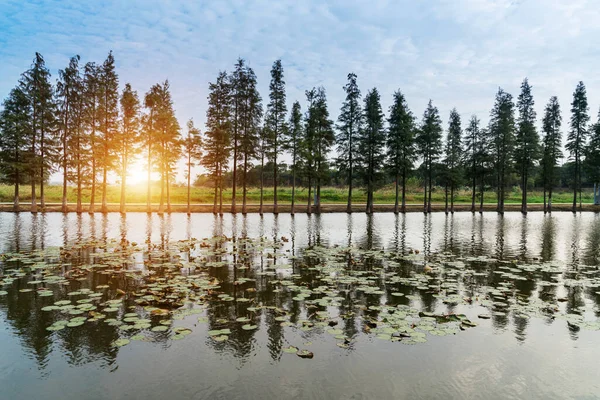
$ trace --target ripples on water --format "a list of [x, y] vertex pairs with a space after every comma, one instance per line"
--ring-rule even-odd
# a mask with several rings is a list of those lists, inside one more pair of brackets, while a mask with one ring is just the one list
[[[366, 306], [406, 304], [423, 311], [466, 313], [480, 325], [454, 335], [428, 338], [428, 342], [410, 346], [379, 339], [364, 329], [363, 319], [380, 317], [381, 310], [361, 310], [355, 318], [340, 319], [340, 327], [352, 340], [348, 348], [336, 347], [336, 339], [319, 329], [305, 331], [282, 326], [267, 309], [260, 312], [256, 331], [233, 331], [229, 340], [219, 343], [212, 340], [206, 332], [218, 325], [217, 319], [236, 319], [241, 305], [208, 304], [209, 324], [195, 323], [198, 315], [188, 316], [174, 323], [193, 328], [185, 340], [174, 341], [157, 334], [153, 343], [134, 342], [118, 349], [111, 344], [121, 335], [117, 328], [100, 322], [54, 332], [46, 330], [56, 319], [40, 308], [64, 297], [47, 300], [16, 290], [28, 286], [18, 281], [8, 288], [9, 295], [0, 297], [0, 398], [9, 398], [307, 398], [535, 398], [600, 397], [596, 365], [599, 354], [600, 331], [584, 329], [563, 320], [536, 316], [524, 318], [515, 310], [481, 321], [476, 316], [487, 309], [470, 304], [446, 305], [423, 289], [382, 283], [385, 294], [363, 296], [351, 289], [349, 297]], [[561, 313], [577, 312], [593, 318], [600, 316], [598, 288], [578, 286], [577, 282], [595, 278], [600, 248], [600, 215], [560, 213], [551, 215], [507, 213], [503, 217], [492, 214], [434, 214], [316, 215], [214, 216], [209, 214], [150, 216], [143, 214], [76, 215], [0, 213], [0, 251], [8, 253], [45, 249], [88, 241], [99, 243], [113, 240], [152, 244], [158, 250], [175, 241], [216, 237], [286, 239], [280, 250], [284, 256], [294, 255], [301, 258], [306, 248], [346, 246], [404, 254], [418, 249], [420, 257], [436, 260], [441, 254], [512, 261], [522, 264], [546, 262], [564, 270], [561, 276], [570, 285], [549, 286], [543, 273], [521, 274], [528, 279], [514, 281], [515, 290], [529, 302], [560, 298]], [[279, 294], [269, 280], [274, 278], [257, 274], [270, 263], [267, 252], [257, 252], [248, 263], [251, 269], [238, 272], [230, 267], [208, 269], [208, 276], [224, 281], [222, 291], [236, 296], [235, 280], [241, 276], [255, 279], [255, 301], [287, 310], [293, 323], [308, 317], [310, 311], [298, 301]], [[463, 296], [476, 295], [486, 287], [497, 288], [502, 280], [492, 273], [497, 267], [495, 260], [479, 267], [482, 274], [460, 288]], [[309, 361], [281, 351], [289, 345], [310, 349], [316, 356]], [[353, 309], [345, 299], [339, 307], [327, 307], [333, 317]], [[132, 266], [143, 269], [147, 254], [136, 254]], [[83, 283], [93, 287], [105, 282], [100, 274]], [[277, 270], [284, 279], [301, 271], [295, 265], [291, 271]], [[413, 298], [389, 296], [394, 291], [402, 291]], [[396, 275], [410, 277], [410, 269], [403, 268]], [[110, 283], [128, 291], [126, 281]], [[310, 287], [309, 275], [296, 279]]]

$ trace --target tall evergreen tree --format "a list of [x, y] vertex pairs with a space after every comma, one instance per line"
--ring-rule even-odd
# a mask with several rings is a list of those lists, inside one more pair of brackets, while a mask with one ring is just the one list
[[335, 140], [335, 135], [332, 127], [333, 123], [329, 118], [325, 89], [321, 87], [305, 91], [309, 105], [307, 111], [302, 149], [303, 169], [308, 181], [308, 201], [307, 212], [310, 214], [312, 210], [311, 203], [311, 190], [314, 184], [315, 194], [315, 200], [316, 214], [321, 212], [320, 197], [321, 183], [326, 173], [328, 167], [327, 160], [327, 156]]
[[490, 131], [492, 146], [492, 152], [494, 159], [494, 170], [496, 177], [497, 203], [497, 210], [500, 214], [504, 212], [504, 207], [505, 191], [509, 174], [512, 170], [513, 162], [512, 158], [514, 146], [515, 125], [514, 112], [514, 104], [512, 100], [512, 96], [499, 87], [496, 97], [495, 104], [490, 115]]
[[365, 97], [364, 108], [364, 125], [360, 132], [358, 143], [362, 153], [361, 161], [364, 178], [367, 186], [367, 197], [366, 212], [371, 215], [374, 210], [374, 200], [373, 196], [375, 185], [380, 178], [380, 174], [385, 160], [385, 143], [386, 137], [384, 127], [384, 117], [380, 102], [380, 96], [376, 88], [369, 91]]
[[126, 199], [127, 175], [128, 167], [133, 159], [139, 152], [139, 145], [141, 141], [140, 128], [140, 103], [137, 92], [132, 89], [131, 85], [127, 83], [124, 88], [120, 98], [121, 112], [121, 123], [116, 138], [116, 152], [119, 157], [119, 168], [121, 183], [120, 206], [120, 213], [126, 213]]
[[[561, 148], [562, 142], [561, 126], [562, 122], [562, 118], [557, 96], [552, 96], [545, 108], [542, 130], [544, 134], [543, 141], [542, 172], [542, 176], [544, 191], [544, 212], [551, 212], [552, 208], [552, 198], [553, 188], [557, 182], [558, 175], [557, 170], [558, 161], [562, 156]], [[546, 199], [546, 193], [548, 193], [548, 197]]]
[[43, 211], [45, 207], [44, 187], [45, 181], [53, 170], [53, 166], [56, 159], [56, 105], [54, 101], [54, 90], [50, 81], [50, 73], [41, 54], [36, 53], [32, 66], [22, 76], [20, 83], [21, 89], [27, 96], [31, 109], [31, 129], [28, 141], [30, 145], [29, 158], [31, 193], [32, 200], [31, 212], [37, 212], [36, 183], [40, 182], [40, 205]]
[[69, 66], [63, 70], [59, 70], [59, 79], [57, 83], [56, 91], [58, 111], [58, 121], [60, 136], [60, 162], [62, 170], [63, 179], [62, 188], [62, 213], [67, 212], [67, 189], [70, 178], [70, 170], [73, 165], [71, 159], [75, 149], [71, 145], [74, 139], [76, 140], [80, 127], [79, 109], [81, 104], [82, 86], [79, 70], [79, 56], [75, 56], [70, 59]]
[[461, 157], [463, 153], [461, 145], [462, 134], [461, 119], [459, 114], [455, 108], [452, 108], [450, 115], [449, 124], [446, 141], [445, 156], [446, 173], [445, 210], [448, 214], [448, 185], [450, 188], [450, 212], [454, 214], [454, 194], [456, 186], [459, 184], [461, 173], [460, 169], [461, 165]]
[[393, 95], [394, 99], [393, 103], [390, 107], [388, 122], [389, 126], [387, 136], [387, 162], [395, 178], [395, 201], [394, 212], [398, 214], [399, 196], [399, 182], [401, 176], [402, 196], [400, 211], [404, 213], [406, 210], [406, 181], [409, 171], [412, 169], [415, 156], [414, 135], [415, 126], [414, 117], [409, 109], [403, 94], [398, 90]]
[[[471, 179], [472, 192], [471, 197], [471, 212], [475, 212], [475, 206], [477, 193], [483, 196], [483, 189], [484, 165], [486, 157], [485, 145], [486, 141], [486, 130], [480, 127], [480, 120], [474, 115], [470, 118], [468, 127], [465, 130], [465, 135], [463, 144], [464, 150], [464, 157], [463, 159], [466, 170]], [[478, 193], [478, 182], [480, 191]]]
[[231, 104], [230, 101], [230, 88], [228, 81], [226, 72], [220, 72], [214, 84], [209, 82], [209, 90], [207, 116], [205, 139], [204, 144], [205, 154], [202, 160], [202, 164], [208, 171], [213, 181], [215, 190], [214, 195], [214, 200], [213, 213], [217, 213], [217, 199], [219, 199], [219, 213], [222, 214], [223, 196], [223, 174], [227, 167], [227, 161], [231, 152], [230, 133], [231, 126], [230, 121]]
[[236, 205], [237, 201], [237, 189], [238, 179], [237, 172], [238, 163], [241, 158], [240, 145], [241, 132], [243, 125], [242, 119], [245, 90], [247, 79], [245, 71], [246, 69], [245, 61], [239, 57], [229, 78], [230, 98], [231, 102], [230, 123], [232, 131], [232, 135], [231, 140], [233, 157], [232, 186], [232, 195], [231, 212], [235, 214], [237, 211]]
[[[259, 131], [258, 140], [257, 154], [260, 161], [260, 185], [259, 214], [263, 216], [264, 192], [264, 173], [265, 159], [270, 149], [269, 142], [269, 135], [272, 135], [272, 131], [271, 133], [269, 128], [266, 123], [265, 126], [261, 127]], [[269, 116], [267, 113], [266, 120]]]
[[431, 99], [424, 113], [422, 123], [416, 137], [416, 144], [418, 153], [422, 160], [422, 166], [424, 177], [424, 212], [431, 212], [431, 200], [433, 181], [433, 166], [435, 161], [439, 158], [442, 147], [442, 131], [441, 120], [438, 109], [432, 105]]
[[6, 183], [14, 185], [13, 211], [19, 211], [19, 193], [20, 185], [26, 182], [26, 176], [29, 171], [28, 162], [28, 142], [31, 132], [31, 105], [27, 96], [20, 87], [13, 88], [8, 97], [3, 103], [3, 108], [0, 112], [0, 180]]
[[352, 213], [352, 196], [354, 176], [354, 168], [358, 154], [358, 139], [362, 126], [363, 115], [360, 103], [361, 94], [357, 84], [357, 76], [353, 73], [349, 73], [347, 77], [348, 82], [343, 88], [346, 94], [346, 97], [342, 105], [338, 119], [336, 140], [338, 157], [336, 161], [337, 166], [340, 172], [347, 172], [347, 180], [348, 185], [347, 213]]
[[590, 131], [590, 139], [585, 151], [585, 160], [583, 165], [590, 182], [594, 184], [594, 204], [597, 205], [600, 203], [600, 199], [597, 191], [600, 189], [600, 112], [599, 110], [597, 122], [592, 125]]
[[300, 104], [297, 100], [293, 105], [291, 111], [287, 130], [285, 132], [286, 135], [285, 140], [285, 149], [291, 152], [292, 162], [290, 167], [292, 171], [292, 183], [291, 206], [291, 214], [295, 214], [295, 198], [296, 180], [299, 158], [302, 144], [303, 132], [301, 108]]
[[527, 193], [529, 176], [536, 163], [539, 158], [539, 137], [535, 126], [536, 114], [534, 107], [534, 102], [530, 86], [526, 77], [521, 86], [521, 92], [518, 98], [517, 104], [517, 108], [519, 112], [515, 144], [515, 163], [521, 179], [522, 196], [521, 213], [527, 213]]
[[[154, 150], [159, 148], [156, 142], [158, 138], [157, 124], [159, 115], [161, 84], [154, 84], [144, 96], [144, 106], [147, 110], [147, 114], [142, 117], [144, 147], [146, 148], [147, 182], [147, 191], [146, 210], [149, 214], [152, 210], [151, 202], [152, 190], [151, 174], [155, 168], [153, 168], [154, 162], [158, 158]], [[157, 160], [156, 165], [162, 165]]]
[[91, 214], [95, 212], [95, 206], [97, 183], [97, 177], [99, 165], [98, 161], [102, 155], [101, 141], [99, 135], [99, 128], [101, 119], [100, 110], [101, 91], [100, 88], [101, 68], [94, 63], [88, 62], [84, 68], [84, 118], [83, 118], [87, 133], [89, 144], [89, 148], [91, 155], [90, 160], [91, 164], [90, 169], [91, 186], [90, 201], [88, 210]]
[[100, 99], [99, 108], [100, 117], [99, 126], [99, 130], [101, 134], [100, 141], [101, 150], [98, 154], [101, 162], [102, 174], [102, 212], [107, 213], [107, 195], [108, 173], [115, 169], [115, 163], [117, 159], [115, 156], [115, 149], [117, 145], [118, 120], [119, 116], [118, 109], [119, 98], [118, 87], [118, 78], [115, 69], [114, 58], [111, 51], [104, 62], [101, 68], [99, 78]]
[[174, 166], [181, 154], [181, 143], [179, 139], [179, 133], [180, 127], [174, 112], [169, 82], [168, 80], [156, 86], [156, 103], [154, 106], [156, 109], [156, 116], [154, 126], [155, 137], [156, 139], [154, 144], [156, 157], [161, 178], [160, 183], [161, 187], [159, 207], [158, 212], [163, 213], [165, 209], [165, 196], [166, 194], [167, 212], [171, 212], [170, 191], [170, 183], [173, 176]]
[[187, 213], [191, 214], [191, 168], [197, 164], [201, 160], [202, 154], [202, 139], [200, 129], [195, 127], [192, 118], [187, 123], [187, 135], [184, 140], [183, 145], [186, 158], [186, 165], [187, 169], [186, 173], [187, 183]]
[[269, 159], [273, 162], [273, 175], [274, 197], [273, 212], [278, 214], [278, 197], [277, 193], [278, 181], [278, 168], [277, 157], [280, 151], [281, 144], [286, 128], [286, 118], [287, 110], [286, 101], [285, 82], [283, 78], [283, 68], [280, 60], [276, 60], [271, 70], [270, 94], [269, 95], [270, 101], [267, 107], [266, 127], [266, 131], [269, 135], [265, 137], [268, 148]]
[[584, 83], [580, 81], [577, 86], [573, 95], [573, 101], [571, 104], [571, 112], [570, 131], [567, 137], [566, 149], [569, 151], [570, 158], [574, 164], [573, 189], [573, 202], [572, 209], [575, 213], [577, 205], [577, 195], [579, 192], [581, 204], [581, 173], [582, 159], [584, 155], [588, 133], [588, 129], [587, 125], [590, 118], [588, 112], [589, 111], [586, 90]]

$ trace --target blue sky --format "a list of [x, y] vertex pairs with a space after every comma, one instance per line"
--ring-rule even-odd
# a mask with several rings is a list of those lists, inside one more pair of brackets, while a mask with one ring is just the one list
[[465, 121], [473, 113], [486, 122], [498, 85], [517, 97], [521, 80], [527, 75], [532, 85], [539, 118], [550, 96], [558, 95], [566, 124], [573, 90], [580, 79], [586, 83], [592, 118], [595, 122], [600, 100], [600, 9], [597, 2], [581, 0], [536, 0], [344, 1], [170, 1], [0, 0], [0, 97], [5, 97], [32, 60], [35, 50], [43, 53], [55, 81], [58, 69], [65, 67], [73, 54], [80, 54], [83, 61], [103, 61], [109, 50], [113, 50], [122, 87], [128, 81], [142, 95], [156, 82], [170, 79], [177, 115], [182, 126], [190, 116], [203, 127], [206, 111], [208, 82], [213, 80], [219, 70], [230, 70], [237, 57], [244, 57], [255, 70], [263, 99], [268, 97], [269, 68], [275, 59], [281, 58], [284, 66], [289, 105], [298, 98], [304, 106], [304, 89], [323, 84], [327, 91], [331, 116], [335, 119], [344, 96], [342, 89], [349, 71], [356, 72], [362, 93], [375, 86], [379, 89], [386, 113], [394, 90], [402, 89], [410, 107], [420, 118], [429, 98], [439, 107], [445, 126], [451, 108], [456, 106]]

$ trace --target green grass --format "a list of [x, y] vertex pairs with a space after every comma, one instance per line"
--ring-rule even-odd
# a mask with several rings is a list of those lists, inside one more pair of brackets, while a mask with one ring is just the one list
[[[325, 187], [321, 189], [321, 203], [338, 204], [345, 204], [347, 200], [347, 188], [339, 187]], [[126, 203], [146, 203], [146, 185], [132, 185], [127, 188]], [[213, 188], [203, 187], [192, 187], [191, 202], [199, 204], [204, 203], [213, 203]], [[374, 196], [376, 204], [393, 204], [395, 197], [395, 190], [392, 184], [376, 191]], [[45, 189], [45, 200], [49, 203], [60, 203], [62, 199], [62, 185], [47, 185]], [[172, 186], [171, 191], [171, 203], [176, 204], [187, 204], [187, 188], [183, 186]], [[407, 191], [407, 203], [412, 204], [423, 203], [423, 189], [412, 187]], [[553, 193], [553, 203], [572, 203], [572, 191], [561, 190]], [[117, 204], [120, 200], [120, 187], [116, 185], [109, 185], [107, 189], [107, 202]], [[13, 202], [13, 186], [0, 185], [0, 202]], [[455, 194], [455, 203], [471, 204], [471, 192], [467, 189], [460, 189]], [[291, 187], [280, 187], [278, 191], [279, 203], [291, 203]], [[260, 199], [260, 188], [253, 187], [248, 189], [247, 199], [249, 203], [258, 203]], [[521, 203], [521, 191], [516, 189], [508, 193], [505, 203]], [[529, 192], [528, 203], [543, 203], [543, 192], [535, 190]], [[444, 203], [444, 188], [434, 188], [432, 199], [432, 203]], [[366, 203], [366, 193], [360, 189], [354, 189], [353, 194], [353, 203]], [[307, 201], [308, 190], [304, 188], [296, 188], [296, 202], [299, 204]], [[25, 203], [31, 200], [30, 186], [21, 186], [20, 191], [20, 200]], [[273, 188], [264, 188], [264, 202], [268, 204], [273, 202]], [[160, 199], [160, 187], [155, 185], [152, 189], [152, 203], [158, 203]], [[582, 194], [582, 202], [587, 203], [593, 202], [593, 195], [591, 190], [584, 190]], [[488, 191], [484, 195], [484, 202], [493, 204], [496, 200], [495, 192]], [[68, 187], [68, 202], [76, 203], [76, 188]], [[89, 203], [91, 191], [87, 188], [83, 192], [83, 203]], [[232, 191], [228, 188], [224, 193], [224, 203], [230, 203]], [[101, 187], [97, 187], [95, 203], [99, 204], [101, 200]], [[237, 198], [240, 203], [242, 190], [238, 187]], [[37, 193], [39, 197], [39, 187]]]

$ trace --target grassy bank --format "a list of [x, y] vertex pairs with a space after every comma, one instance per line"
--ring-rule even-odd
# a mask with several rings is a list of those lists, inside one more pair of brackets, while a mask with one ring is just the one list
[[[321, 189], [321, 202], [327, 204], [345, 204], [347, 197], [347, 188], [327, 187]], [[214, 191], [210, 188], [204, 187], [193, 187], [191, 193], [191, 202], [197, 204], [212, 203]], [[126, 203], [146, 203], [146, 185], [133, 185], [127, 189]], [[387, 186], [376, 191], [374, 196], [376, 204], [393, 204], [395, 197], [395, 190], [393, 186]], [[62, 185], [50, 185], [45, 187], [45, 200], [49, 203], [58, 203], [62, 201]], [[187, 204], [187, 187], [175, 186], [171, 188], [171, 200], [173, 204]], [[423, 189], [412, 187], [407, 194], [407, 204], [420, 204], [423, 200]], [[572, 203], [572, 192], [563, 190], [554, 193], [553, 204]], [[109, 185], [107, 192], [107, 202], [117, 204], [120, 200], [120, 187], [116, 185]], [[471, 192], [466, 188], [455, 193], [455, 204], [471, 204]], [[12, 202], [14, 190], [12, 186], [0, 185], [0, 202]], [[279, 203], [285, 204], [291, 202], [291, 187], [280, 187], [278, 191]], [[260, 188], [248, 188], [248, 202], [257, 204], [260, 199]], [[296, 204], [306, 203], [308, 192], [307, 188], [296, 188]], [[518, 189], [509, 192], [505, 203], [521, 203], [521, 193]], [[530, 191], [528, 203], [543, 203], [543, 191]], [[353, 193], [353, 203], [366, 203], [366, 192], [356, 189]], [[20, 188], [20, 197], [22, 203], [30, 202], [31, 194], [29, 185]], [[433, 193], [432, 202], [437, 203], [444, 203], [444, 188], [436, 188]], [[264, 204], [273, 203], [273, 188], [264, 188]], [[593, 203], [592, 190], [584, 190], [582, 197], [583, 203]], [[160, 188], [156, 185], [152, 190], [152, 203], [158, 203], [160, 199]], [[76, 203], [76, 188], [68, 187], [68, 202]], [[484, 203], [493, 203], [497, 200], [494, 192], [485, 192]], [[231, 189], [226, 189], [224, 193], [224, 203], [230, 204], [231, 200]], [[86, 188], [83, 192], [83, 203], [90, 203], [90, 190]], [[97, 205], [101, 202], [101, 191], [99, 187], [96, 194]], [[237, 199], [241, 203], [241, 188], [238, 188]]]

